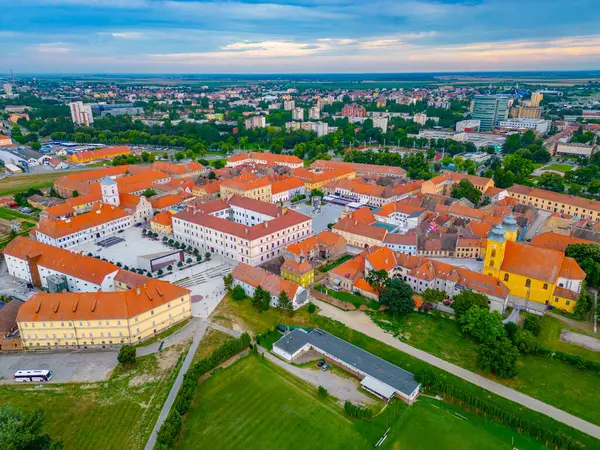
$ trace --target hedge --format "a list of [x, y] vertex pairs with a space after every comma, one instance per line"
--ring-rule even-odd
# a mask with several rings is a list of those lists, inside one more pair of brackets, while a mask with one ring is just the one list
[[358, 405], [353, 404], [347, 400], [344, 405], [344, 411], [352, 417], [359, 419], [368, 419], [372, 418], [373, 414], [372, 409], [368, 408], [364, 408]]
[[198, 384], [198, 379], [202, 376], [237, 354], [248, 348], [251, 340], [248, 334], [244, 333], [239, 338], [226, 342], [216, 349], [206, 358], [199, 361], [184, 375], [182, 385], [176, 397], [173, 408], [157, 434], [156, 450], [169, 450], [173, 448], [179, 437], [183, 425], [182, 416], [186, 414], [194, 397]]
[[547, 429], [541, 427], [537, 423], [520, 418], [506, 411], [499, 407], [450, 384], [442, 382], [429, 368], [415, 373], [415, 379], [424, 386], [442, 395], [447, 399], [481, 416], [491, 416], [492, 419], [515, 429], [520, 433], [526, 433], [538, 440], [545, 441], [546, 445], [550, 444], [557, 448], [569, 450], [581, 450], [586, 449], [584, 445], [563, 434], [556, 433]]
[[536, 354], [543, 356], [553, 359], [557, 359], [573, 366], [579, 369], [588, 371], [596, 375], [600, 375], [600, 364], [596, 362], [585, 359], [580, 356], [547, 349], [540, 349]]

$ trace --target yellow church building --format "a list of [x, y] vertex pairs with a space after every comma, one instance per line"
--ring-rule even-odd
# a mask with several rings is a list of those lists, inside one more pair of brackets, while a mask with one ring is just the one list
[[483, 272], [500, 280], [509, 288], [511, 295], [547, 305], [557, 309], [572, 312], [579, 296], [585, 277], [585, 273], [573, 258], [565, 256], [564, 252], [558, 250], [537, 247], [516, 241], [518, 232], [516, 221], [511, 213], [502, 223], [493, 228], [486, 247]]

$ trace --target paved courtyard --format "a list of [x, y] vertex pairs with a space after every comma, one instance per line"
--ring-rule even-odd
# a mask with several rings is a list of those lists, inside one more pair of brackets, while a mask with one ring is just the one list
[[160, 278], [164, 280], [191, 290], [192, 302], [192, 313], [194, 317], [207, 318], [221, 301], [226, 292], [224, 286], [223, 277], [232, 271], [236, 264], [235, 262], [214, 254], [211, 260], [185, 269], [176, 269], [173, 273]]
[[123, 233], [118, 233], [112, 236], [120, 237], [126, 240], [110, 247], [104, 248], [94, 242], [89, 242], [75, 247], [70, 250], [88, 255], [88, 253], [105, 258], [114, 263], [121, 262], [123, 266], [139, 268], [137, 262], [137, 257], [144, 255], [163, 252], [172, 250], [173, 249], [163, 244], [161, 238], [154, 240], [143, 236], [142, 231], [142, 227], [133, 227], [125, 229]]
[[303, 214], [312, 218], [312, 230], [315, 235], [322, 231], [328, 229], [327, 226], [330, 223], [335, 223], [339, 218], [341, 213], [344, 209], [344, 207], [327, 203], [321, 207], [321, 212], [319, 213], [313, 214], [312, 207], [302, 202], [296, 205], [295, 205], [293, 209]]

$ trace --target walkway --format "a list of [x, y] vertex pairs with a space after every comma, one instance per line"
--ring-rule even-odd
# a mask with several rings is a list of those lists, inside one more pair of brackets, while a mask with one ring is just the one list
[[565, 324], [573, 328], [589, 334], [589, 333], [593, 333], [593, 324], [589, 322], [585, 321], [579, 321], [565, 317], [559, 314], [554, 313], [550, 309], [545, 313], [550, 316], [559, 320]]
[[174, 403], [177, 394], [181, 386], [184, 376], [187, 372], [192, 362], [197, 349], [208, 328], [208, 322], [201, 321], [196, 329], [193, 341], [170, 392], [162, 408], [159, 416], [153, 430], [145, 447], [145, 450], [153, 450], [156, 443], [157, 434], [160, 428], [166, 419]]
[[182, 343], [194, 335], [203, 322], [202, 319], [192, 318], [187, 325], [173, 334], [168, 336], [164, 339], [158, 341], [148, 345], [136, 348], [136, 354], [138, 357], [147, 355], [158, 352], [162, 341], [164, 343], [162, 349], [168, 348], [173, 345]]
[[537, 412], [541, 413], [594, 437], [600, 440], [600, 427], [579, 418], [503, 385], [476, 374], [402, 342], [391, 335], [386, 333], [371, 321], [369, 317], [359, 312], [345, 312], [323, 302], [315, 301], [316, 305], [320, 308], [320, 314], [338, 321], [353, 329], [393, 347], [401, 351], [461, 378], [500, 396], [515, 402]]

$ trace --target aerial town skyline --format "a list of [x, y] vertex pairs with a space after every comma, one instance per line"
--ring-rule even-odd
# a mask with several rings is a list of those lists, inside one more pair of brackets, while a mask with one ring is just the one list
[[232, 2], [215, 1], [89, 0], [34, 0], [24, 3], [4, 2], [0, 42], [0, 66], [22, 73], [356, 73], [516, 70], [592, 70], [600, 67], [600, 36], [597, 30], [600, 12], [592, 0], [575, 0], [571, 2], [464, 0], [423, 1], [303, 0], [277, 0], [261, 3], [248, 0]]

